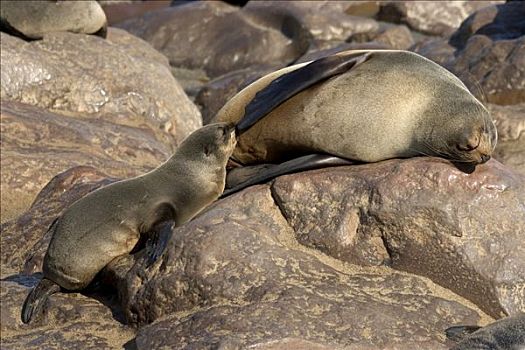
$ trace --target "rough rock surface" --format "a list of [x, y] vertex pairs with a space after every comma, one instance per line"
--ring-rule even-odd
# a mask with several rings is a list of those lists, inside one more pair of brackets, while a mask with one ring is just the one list
[[99, 300], [76, 293], [66, 294], [54, 294], [48, 301], [43, 318], [30, 325], [23, 325], [20, 319], [21, 307], [29, 291], [37, 282], [35, 278], [16, 275], [0, 282], [1, 316], [2, 349], [6, 350], [25, 349], [48, 349], [52, 350], [69, 349], [118, 349], [134, 338], [134, 330], [123, 325], [115, 319], [107, 305], [111, 300]]
[[372, 41], [377, 43], [386, 45], [388, 48], [400, 50], [406, 50], [414, 45], [414, 40], [412, 35], [409, 29], [404, 25], [394, 25], [386, 28], [377, 32], [373, 32], [353, 35], [347, 40], [353, 43], [358, 42], [368, 42]]
[[0, 227], [0, 243], [2, 248], [1, 261], [1, 279], [7, 275], [19, 272], [23, 269], [25, 261], [28, 260], [26, 271], [29, 273], [41, 271], [43, 258], [51, 235], [45, 233], [56, 217], [66, 208], [74, 202], [88, 193], [97, 188], [110, 183], [116, 179], [108, 179], [106, 175], [90, 167], [75, 167], [57, 175], [46, 185], [38, 195], [28, 211], [19, 217], [10, 221], [2, 223]]
[[450, 67], [454, 71], [461, 72], [471, 75], [473, 80], [477, 81], [485, 93], [487, 102], [503, 105], [515, 104], [525, 102], [525, 36], [511, 40], [501, 40], [493, 41], [489, 37], [482, 35], [474, 35], [468, 41], [464, 49], [458, 52]]
[[154, 59], [148, 58], [159, 54], [149, 52], [138, 54], [141, 50], [152, 51], [151, 48], [135, 46], [133, 50], [129, 51], [129, 42], [140, 40], [135, 38], [123, 40], [126, 34], [122, 32], [115, 36], [117, 43], [94, 36], [68, 33], [55, 33], [44, 36], [44, 40], [29, 42], [1, 33], [1, 99], [17, 101], [67, 114], [72, 112], [86, 118], [101, 118], [125, 125], [147, 124], [154, 130], [164, 130], [164, 141], [161, 134], [156, 136], [167, 144], [180, 142], [182, 138], [201, 125], [200, 113], [170, 73], [168, 67]]
[[477, 318], [481, 315], [456, 296], [426, 279], [398, 272], [386, 267], [360, 268], [323, 255], [298, 243], [292, 229], [273, 200], [269, 186], [257, 186], [221, 201], [187, 225], [176, 230], [165, 254], [153, 269], [145, 271], [137, 264], [126, 274], [130, 261], [111, 263], [109, 269], [118, 287], [126, 316], [131, 322], [146, 323], [166, 315], [175, 314], [144, 329], [137, 339], [139, 348], [153, 348], [161, 346], [172, 348], [194, 347], [199, 348], [213, 347], [230, 341], [245, 346], [269, 340], [278, 340], [290, 335], [331, 346], [357, 343], [370, 346], [374, 344], [381, 346], [396, 342], [441, 343], [443, 339], [441, 328], [462, 319]]
[[404, 23], [413, 29], [425, 33], [439, 35], [446, 35], [450, 34], [461, 25], [462, 21], [470, 14], [481, 8], [498, 3], [502, 3], [502, 1], [442, 1], [438, 2], [426, 1], [409, 1], [397, 2], [393, 1], [383, 3], [376, 18], [383, 21], [398, 23]]
[[18, 1], [4, 0], [2, 2], [1, 13], [2, 29], [7, 29], [14, 35], [32, 39], [41, 39], [46, 33], [67, 31], [69, 32], [91, 34], [105, 30], [107, 23], [106, 16], [100, 5], [95, 0], [85, 1], [66, 2], [46, 1]]
[[499, 5], [486, 7], [479, 10], [469, 16], [461, 25], [458, 30], [454, 33], [450, 39], [451, 44], [459, 48], [463, 48], [469, 38], [476, 34], [488, 36], [493, 40], [506, 40], [518, 38], [525, 35], [525, 4], [520, 1], [514, 1]]
[[144, 39], [168, 57], [172, 66], [190, 69], [203, 69], [209, 78], [214, 78], [237, 69], [266, 64], [285, 65], [292, 62], [306, 51], [310, 42], [307, 31], [290, 13], [271, 10], [259, 11], [240, 10], [236, 7], [218, 1], [216, 2], [197, 2], [158, 11], [152, 11], [141, 17], [122, 22], [119, 26]]
[[360, 166], [345, 167], [278, 178], [273, 187], [274, 197], [294, 230], [299, 242], [345, 261], [363, 265], [389, 264], [394, 268], [425, 276], [474, 302], [486, 312], [496, 317], [525, 310], [525, 241], [522, 236], [525, 231], [525, 200], [524, 179], [495, 161], [480, 166], [470, 175], [456, 169], [447, 161], [441, 159], [414, 158], [407, 160], [395, 160]]
[[51, 112], [29, 105], [12, 101], [2, 101], [1, 109], [2, 156], [0, 162], [2, 168], [1, 177], [1, 208], [2, 222], [14, 217], [29, 205], [36, 195], [55, 175], [72, 167], [82, 165], [92, 166], [105, 172], [109, 175], [119, 177], [129, 177], [138, 175], [157, 166], [169, 157], [171, 147], [158, 141], [153, 130], [146, 126], [128, 126], [101, 119], [92, 120], [69, 117]]
[[498, 140], [494, 155], [494, 158], [521, 174], [525, 176], [525, 102], [517, 105], [507, 106], [489, 105], [489, 109], [495, 121], [498, 132]]
[[260, 11], [265, 8], [276, 8], [288, 11], [298, 18], [310, 32], [315, 40], [313, 44], [318, 49], [324, 49], [333, 46], [333, 43], [338, 43], [345, 40], [352, 35], [359, 33], [366, 33], [375, 32], [380, 28], [377, 22], [369, 18], [353, 16], [348, 14], [357, 9], [348, 1], [290, 1], [251, 1], [246, 5], [246, 9], [250, 9], [256, 11]]

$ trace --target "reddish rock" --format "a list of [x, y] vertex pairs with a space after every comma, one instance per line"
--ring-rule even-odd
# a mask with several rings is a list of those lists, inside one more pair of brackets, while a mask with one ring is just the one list
[[258, 11], [243, 9], [217, 1], [211, 2], [195, 2], [180, 6], [150, 12], [141, 17], [122, 22], [118, 26], [142, 38], [167, 56], [174, 67], [190, 69], [203, 69], [209, 77], [214, 78], [232, 71], [249, 67], [268, 64], [285, 66], [305, 52], [310, 43], [308, 32], [297, 19], [287, 12], [270, 8]]
[[29, 105], [11, 101], [2, 101], [1, 109], [2, 157], [0, 163], [2, 168], [1, 177], [1, 187], [2, 199], [1, 203], [2, 223], [15, 217], [28, 207], [38, 192], [57, 174], [75, 166], [85, 165], [101, 169], [109, 175], [117, 177], [129, 177], [138, 175], [157, 166], [169, 157], [171, 147], [158, 141], [155, 136], [156, 131], [145, 125], [135, 127], [122, 125], [109, 120], [99, 119], [92, 120], [65, 116], [51, 112]]

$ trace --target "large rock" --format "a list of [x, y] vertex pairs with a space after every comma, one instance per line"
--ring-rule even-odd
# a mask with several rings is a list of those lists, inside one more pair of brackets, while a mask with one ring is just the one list
[[91, 296], [87, 297], [77, 293], [65, 294], [55, 294], [48, 299], [43, 318], [29, 325], [22, 324], [20, 317], [21, 307], [29, 291], [36, 283], [38, 279], [15, 275], [6, 280], [0, 281], [1, 317], [2, 349], [6, 350], [25, 349], [48, 349], [52, 350], [69, 349], [114, 349], [121, 348], [136, 336], [134, 330], [121, 324], [112, 313], [112, 311], [106, 304], [111, 303], [112, 299], [98, 301]]
[[1, 234], [0, 238], [1, 252], [1, 278], [21, 271], [26, 263], [26, 272], [30, 273], [42, 271], [42, 261], [50, 239], [49, 227], [65, 208], [95, 189], [115, 181], [115, 179], [108, 179], [107, 175], [90, 167], [81, 166], [70, 169], [54, 177], [42, 190], [38, 195], [28, 211], [19, 217], [10, 221], [2, 223], [0, 227]]
[[515, 104], [525, 102], [525, 36], [511, 40], [495, 40], [483, 35], [473, 35], [467, 42], [465, 48], [456, 53], [455, 58], [450, 64], [450, 70], [457, 72], [461, 72], [466, 75], [470, 75], [472, 79], [478, 83], [484, 91], [487, 102], [503, 105]]
[[156, 132], [158, 139], [174, 148], [176, 143], [201, 125], [200, 113], [188, 98], [180, 86], [171, 75], [166, 63], [160, 63], [158, 53], [143, 43], [130, 49], [132, 42], [140, 40], [135, 38], [125, 39], [129, 34], [121, 32], [115, 35], [110, 34], [108, 40], [93, 36], [68, 33], [56, 33], [47, 35], [40, 41], [27, 42], [3, 33], [1, 35], [1, 99], [18, 101], [65, 114], [74, 114], [79, 117], [112, 121], [119, 124], [131, 126], [147, 125]]
[[364, 268], [344, 263], [299, 244], [291, 227], [274, 201], [269, 187], [265, 185], [251, 188], [219, 202], [190, 223], [176, 230], [165, 254], [158, 263], [147, 271], [138, 263], [127, 273], [134, 260], [127, 257], [110, 264], [107, 273], [117, 285], [128, 320], [142, 324], [173, 314], [141, 330], [137, 339], [138, 349], [159, 348], [217, 348], [231, 344], [243, 348], [264, 342], [277, 341], [291, 336], [331, 348], [356, 344], [374, 349], [393, 344], [411, 344], [417, 347], [431, 344], [437, 348], [444, 348], [442, 330], [449, 324], [464, 319], [486, 319], [477, 309], [463, 299], [423, 278], [395, 271], [386, 267], [372, 267]]
[[451, 34], [454, 30], [460, 26], [463, 20], [472, 13], [481, 8], [494, 4], [504, 2], [502, 1], [442, 1], [438, 2], [426, 1], [391, 1], [389, 2], [383, 2], [376, 18], [383, 21], [406, 24], [413, 29], [425, 33], [429, 34], [446, 36]]
[[372, 164], [323, 170], [283, 177], [276, 180], [272, 188], [272, 194], [293, 229], [299, 242], [342, 260], [361, 265], [373, 265], [389, 264], [394, 268], [425, 276], [472, 301], [488, 313], [496, 317], [525, 311], [525, 241], [522, 236], [525, 231], [525, 179], [493, 160], [479, 166], [471, 175], [455, 169], [447, 160], [426, 157], [404, 160], [393, 160]]
[[[314, 44], [317, 49], [326, 49], [331, 47], [336, 43], [340, 43], [353, 35], [365, 33], [372, 33], [377, 32], [379, 28], [379, 24], [370, 18], [358, 17], [348, 13], [360, 14], [356, 4], [346, 1], [293, 1], [251, 1], [246, 5], [246, 9], [251, 9], [255, 11], [262, 11], [266, 8], [278, 8], [289, 12], [299, 19], [310, 32], [315, 40]], [[362, 10], [367, 8], [367, 6], [360, 6]]]
[[489, 6], [481, 9], [470, 15], [461, 25], [458, 30], [454, 33], [450, 39], [451, 44], [460, 49], [464, 47], [470, 37], [476, 34], [488, 36], [493, 40], [504, 40], [515, 39], [525, 35], [525, 4], [520, 1], [515, 1], [493, 6]]
[[76, 33], [93, 34], [99, 32], [104, 36], [106, 31], [107, 23], [105, 13], [99, 4], [95, 0], [85, 1], [21, 1], [3, 0], [0, 12], [2, 31], [8, 31], [10, 34], [19, 36], [29, 39], [41, 39], [44, 35], [49, 33], [66, 31]]
[[232, 71], [258, 65], [271, 64], [277, 66], [283, 66], [289, 64], [306, 51], [310, 43], [308, 32], [290, 13], [269, 8], [264, 11], [241, 10], [237, 7], [221, 2], [196, 2], [167, 9], [150, 12], [141, 17], [122, 22], [119, 26], [144, 39], [167, 56], [172, 66], [194, 70], [203, 69], [211, 79]]
[[498, 131], [498, 142], [494, 154], [494, 158], [525, 176], [525, 102], [517, 105], [507, 106], [489, 105], [489, 109], [495, 121]]
[[36, 195], [55, 175], [72, 167], [83, 165], [92, 166], [116, 177], [129, 177], [138, 175], [157, 166], [169, 157], [171, 146], [162, 143], [156, 139], [154, 130], [146, 126], [128, 126], [101, 119], [90, 120], [83, 118], [74, 118], [50, 112], [34, 106], [12, 101], [2, 101], [1, 109], [2, 157], [0, 161], [1, 169], [1, 205], [2, 223], [13, 218], [29, 205]]

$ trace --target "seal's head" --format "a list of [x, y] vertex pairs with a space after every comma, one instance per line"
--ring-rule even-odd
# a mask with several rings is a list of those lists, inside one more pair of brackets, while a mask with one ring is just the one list
[[[236, 145], [236, 136], [235, 125], [228, 123], [216, 123], [207, 125], [197, 130], [187, 137], [182, 143], [176, 153], [177, 156], [182, 156], [186, 159], [202, 161], [212, 164], [226, 164]], [[213, 159], [213, 162], [209, 162]]]
[[426, 154], [443, 157], [451, 160], [455, 162], [470, 163], [475, 165], [487, 162], [490, 158], [496, 145], [497, 139], [497, 131], [488, 111], [481, 103], [471, 96], [468, 100], [457, 100], [445, 107], [448, 110], [438, 109], [433, 109], [440, 111], [440, 116], [433, 116], [433, 127], [429, 130], [427, 127], [428, 133], [422, 140]]

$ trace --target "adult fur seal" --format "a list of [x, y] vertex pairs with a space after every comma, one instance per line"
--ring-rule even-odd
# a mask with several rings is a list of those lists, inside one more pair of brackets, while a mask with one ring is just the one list
[[67, 32], [90, 34], [106, 37], [107, 31], [107, 22], [105, 14], [101, 6], [95, 1], [54, 1], [50, 0], [22, 1], [2, 0], [0, 12], [0, 28], [3, 32], [20, 37], [26, 40], [31, 40], [40, 39], [47, 33], [69, 31]]
[[474, 326], [456, 326], [448, 328], [446, 331], [447, 338], [459, 342], [450, 350], [525, 350], [525, 312], [511, 317], [504, 318], [484, 327]]
[[147, 242], [148, 255], [148, 265], [152, 264], [163, 251], [167, 244], [173, 225], [178, 226], [188, 221], [203, 209], [218, 198], [225, 188], [226, 164], [236, 144], [235, 129], [232, 124], [219, 123], [206, 126], [196, 131], [186, 138], [172, 157], [153, 171], [138, 177], [114, 183], [91, 193], [74, 203], [51, 225], [52, 237], [43, 262], [43, 279], [29, 294], [24, 303], [22, 311], [22, 322], [27, 323], [39, 313], [48, 296], [62, 289], [69, 290], [81, 290], [91, 283], [97, 273], [116, 257], [129, 253], [135, 246], [142, 235], [152, 235]]
[[[319, 163], [347, 164], [350, 160], [362, 162], [375, 162], [391, 158], [425, 155], [444, 157], [453, 161], [477, 164], [488, 161], [496, 143], [497, 132], [486, 108], [474, 97], [457, 77], [437, 64], [415, 53], [395, 50], [360, 50], [343, 52], [314, 61], [295, 65], [266, 75], [239, 92], [219, 111], [214, 120], [237, 123], [239, 138], [232, 159], [242, 165], [283, 162], [299, 156], [315, 153], [321, 154], [308, 159], [309, 164], [301, 162], [272, 169], [272, 176], [295, 171], [294, 165], [306, 170], [309, 166], [320, 167]], [[267, 171], [257, 174], [259, 180], [264, 180]]]

